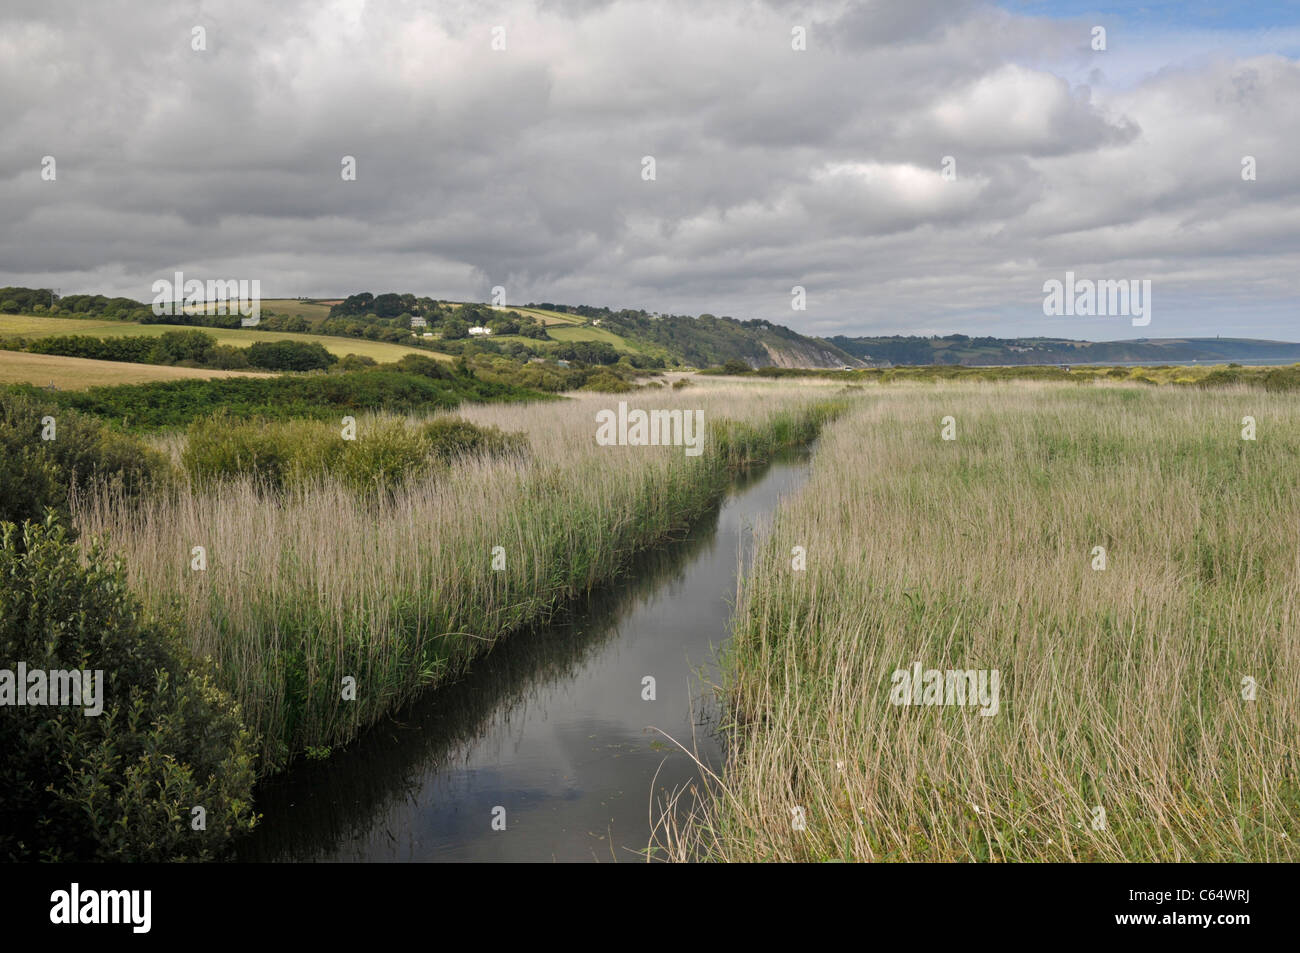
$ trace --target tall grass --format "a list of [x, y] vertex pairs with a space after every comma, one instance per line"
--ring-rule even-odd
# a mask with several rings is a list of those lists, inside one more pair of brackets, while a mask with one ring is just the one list
[[[781, 508], [743, 589], [726, 669], [727, 698], [734, 720], [725, 770], [683, 825], [668, 813], [664, 845], [672, 856], [733, 860], [1076, 861], [1300, 860], [1300, 467], [1300, 397], [1243, 388], [1208, 391], [1099, 386], [939, 384], [876, 392], [823, 435], [809, 484]], [[890, 704], [891, 674], [919, 660], [927, 669], [1000, 669], [1001, 711], [988, 718], [972, 707], [906, 707]], [[940, 440], [940, 418], [956, 417], [957, 440]], [[1257, 418], [1258, 440], [1240, 439], [1245, 415]], [[794, 546], [807, 547], [807, 571], [791, 569]], [[1092, 569], [1094, 546], [1107, 549], [1107, 569]], [[1255, 701], [1242, 697], [1247, 676], [1258, 684]], [[796, 830], [795, 807], [802, 808], [807, 829]]]
[[[529, 456], [455, 457], [444, 467], [414, 475], [392, 494], [358, 496], [345, 473], [306, 472], [271, 495], [255, 476], [203, 481], [129, 507], [107, 493], [80, 500], [75, 518], [87, 539], [101, 534], [126, 559], [133, 585], [149, 603], [180, 614], [193, 653], [212, 658], [223, 685], [235, 694], [249, 723], [261, 732], [264, 770], [280, 768], [299, 752], [336, 745], [432, 686], [451, 681], [498, 638], [543, 620], [567, 599], [616, 577], [633, 553], [683, 530], [723, 492], [730, 469], [811, 437], [837, 405], [814, 387], [783, 393], [718, 386], [692, 389], [686, 404], [703, 409], [711, 428], [703, 456], [687, 457], [681, 447], [600, 447], [595, 442], [595, 411], [611, 406], [611, 398], [588, 394], [563, 404], [464, 407], [458, 412], [479, 425], [527, 433]], [[635, 406], [684, 406], [669, 394], [630, 401]], [[392, 419], [358, 418], [359, 441], [368, 427], [392, 427]], [[184, 442], [175, 436], [161, 443], [176, 459], [185, 459]], [[207, 570], [191, 570], [191, 549], [206, 547]], [[356, 679], [356, 701], [343, 699], [343, 678]], [[494, 552], [505, 559], [505, 570], [493, 570]]]

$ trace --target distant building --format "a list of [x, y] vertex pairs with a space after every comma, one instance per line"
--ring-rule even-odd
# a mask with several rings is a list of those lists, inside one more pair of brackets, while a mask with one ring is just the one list
[[475, 326], [468, 329], [468, 333], [473, 336], [489, 335], [493, 332], [488, 328], [483, 326]]
[[411, 319], [410, 325], [412, 329], [418, 328], [427, 327], [427, 322], [426, 318], [419, 316], [413, 316]]

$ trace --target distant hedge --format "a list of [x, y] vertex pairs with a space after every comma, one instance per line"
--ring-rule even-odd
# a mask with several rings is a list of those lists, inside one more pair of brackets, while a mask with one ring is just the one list
[[453, 408], [466, 401], [491, 401], [543, 399], [546, 395], [504, 383], [484, 381], [472, 376], [454, 375], [447, 379], [381, 370], [366, 370], [326, 375], [258, 377], [173, 381], [91, 388], [85, 391], [46, 391], [23, 384], [10, 388], [49, 408], [70, 408], [115, 422], [127, 428], [143, 430], [184, 426], [219, 409], [236, 418], [290, 419], [295, 418], [328, 419], [348, 412], [378, 410], [405, 412]]

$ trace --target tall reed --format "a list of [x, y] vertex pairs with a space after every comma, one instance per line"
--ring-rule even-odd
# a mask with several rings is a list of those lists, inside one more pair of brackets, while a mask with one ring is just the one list
[[[337, 745], [423, 691], [453, 679], [498, 638], [544, 620], [568, 598], [616, 577], [633, 553], [681, 531], [723, 493], [729, 468], [767, 456], [781, 445], [809, 440], [836, 406], [824, 388], [773, 389], [713, 385], [678, 394], [624, 396], [631, 406], [701, 408], [710, 429], [703, 456], [688, 457], [681, 447], [597, 446], [595, 412], [616, 406], [617, 398], [590, 394], [559, 404], [479, 406], [459, 411], [474, 422], [528, 434], [528, 458], [466, 459], [406, 481], [392, 496], [359, 497], [338, 474], [323, 473], [290, 482], [273, 494], [251, 477], [203, 482], [132, 505], [104, 493], [80, 501], [75, 518], [86, 539], [102, 535], [125, 559], [134, 586], [152, 606], [179, 614], [194, 653], [213, 658], [222, 683], [238, 697], [248, 722], [261, 732], [263, 770], [281, 768], [298, 752]], [[195, 546], [206, 549], [206, 570], [191, 569]], [[161, 441], [177, 460], [183, 457], [182, 439]], [[391, 426], [392, 420], [360, 418], [357, 427]], [[356, 700], [344, 698], [344, 678], [355, 678]]]
[[[683, 824], [669, 812], [663, 842], [671, 856], [734, 860], [1077, 861], [1300, 860], [1300, 397], [1240, 388], [1202, 391], [1100, 386], [942, 384], [879, 389], [822, 436], [809, 484], [781, 508], [743, 590], [727, 665], [727, 700], [735, 719], [726, 768]], [[920, 661], [927, 670], [1000, 670], [1000, 708], [995, 716], [961, 705], [907, 706], [892, 704], [893, 673]], [[955, 417], [956, 440], [941, 440], [941, 418]], [[1245, 416], [1256, 419], [1257, 440], [1241, 439]], [[806, 571], [791, 566], [795, 546], [806, 547]], [[1098, 546], [1106, 548], [1106, 568], [1095, 569]]]

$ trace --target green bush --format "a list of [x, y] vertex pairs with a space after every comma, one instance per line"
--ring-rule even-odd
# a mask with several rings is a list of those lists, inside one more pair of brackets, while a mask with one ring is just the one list
[[[49, 507], [66, 516], [70, 492], [86, 489], [92, 483], [105, 484], [131, 498], [151, 487], [169, 483], [172, 469], [165, 457], [132, 437], [109, 430], [102, 423], [77, 412], [47, 405], [40, 398], [0, 391], [0, 521], [41, 520]], [[53, 440], [43, 440], [44, 419], [53, 417]]]
[[323, 375], [252, 376], [199, 380], [184, 380], [90, 388], [84, 391], [62, 391], [47, 393], [23, 384], [11, 390], [40, 396], [43, 402], [74, 408], [134, 428], [180, 427], [210, 414], [219, 406], [235, 418], [284, 420], [302, 418], [338, 420], [341, 416], [367, 410], [399, 412], [451, 409], [465, 400], [484, 401], [534, 399], [543, 396], [506, 382], [480, 380], [467, 372], [448, 381], [378, 369]]
[[502, 456], [527, 452], [525, 435], [506, 433], [494, 427], [479, 427], [458, 418], [439, 418], [413, 430], [400, 419], [377, 419], [358, 422], [355, 440], [344, 440], [339, 426], [313, 421], [245, 422], [218, 415], [191, 424], [181, 462], [197, 484], [205, 485], [219, 479], [252, 475], [273, 490], [333, 473], [358, 493], [377, 492], [396, 488], [408, 479], [467, 455]]
[[634, 386], [611, 372], [605, 370], [601, 370], [591, 376], [579, 390], [606, 393], [623, 393], [635, 390]]
[[[31, 670], [102, 670], [101, 715], [87, 716], [84, 707], [0, 705], [0, 857], [9, 860], [146, 861], [215, 859], [223, 854], [236, 833], [252, 829], [256, 739], [240, 722], [238, 706], [205, 675], [188, 667], [174, 631], [157, 621], [143, 619], [138, 602], [128, 590], [121, 563], [110, 565], [95, 548], [84, 566], [63, 528], [53, 518], [19, 528], [11, 523], [0, 526], [0, 663], [14, 671], [21, 660]], [[206, 810], [204, 830], [193, 830], [193, 807]]]
[[480, 427], [460, 418], [447, 416], [438, 418], [425, 424], [421, 430], [421, 436], [428, 451], [432, 456], [447, 461], [457, 458], [477, 455], [501, 457], [514, 455], [521, 456], [528, 452], [527, 436], [521, 432], [507, 433], [494, 426]]
[[1266, 390], [1273, 391], [1290, 391], [1300, 389], [1300, 364], [1283, 367], [1277, 367], [1269, 370], [1263, 376], [1263, 383]]
[[257, 342], [247, 347], [247, 358], [251, 367], [282, 371], [307, 371], [327, 368], [338, 361], [337, 357], [331, 353], [321, 343], [286, 340]]
[[394, 364], [395, 369], [401, 372], [415, 374], [437, 380], [451, 380], [453, 375], [443, 362], [421, 355], [410, 354], [405, 356]]
[[371, 356], [353, 354], [349, 353], [340, 359], [334, 369], [341, 371], [348, 371], [363, 370], [367, 368], [377, 366], [377, 361]]
[[381, 492], [398, 487], [407, 479], [425, 473], [430, 469], [431, 459], [428, 449], [418, 434], [410, 429], [400, 420], [378, 420], [359, 427], [358, 439], [344, 442], [344, 449], [336, 464], [325, 464], [339, 474], [350, 488], [358, 492]]
[[306, 429], [318, 429], [326, 425], [307, 421], [275, 423], [237, 421], [222, 412], [209, 418], [196, 421], [188, 428], [185, 448], [182, 454], [182, 466], [197, 484], [206, 485], [216, 480], [243, 475], [255, 476], [272, 487], [281, 487], [289, 477], [299, 433]]
[[215, 338], [205, 332], [197, 330], [166, 331], [154, 340], [153, 362], [161, 364], [178, 364], [182, 362], [189, 362], [200, 365], [206, 362], [217, 342]]

